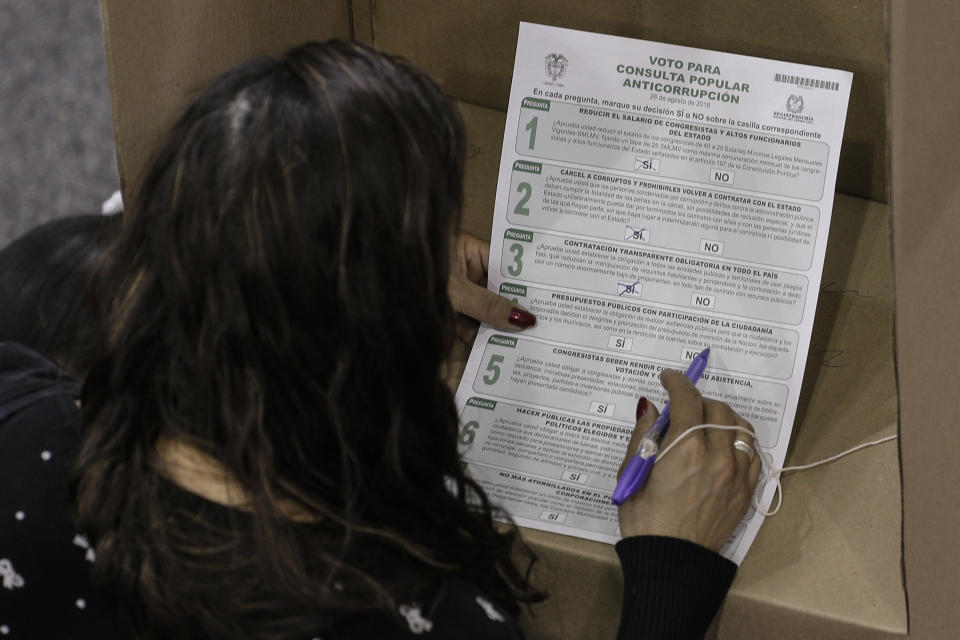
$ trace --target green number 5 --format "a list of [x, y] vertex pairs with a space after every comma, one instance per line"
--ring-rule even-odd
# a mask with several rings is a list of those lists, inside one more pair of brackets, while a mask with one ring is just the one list
[[486, 371], [490, 371], [492, 375], [488, 374], [483, 376], [483, 381], [488, 385], [493, 385], [499, 378], [501, 372], [498, 364], [504, 362], [504, 356], [495, 354], [490, 357]]

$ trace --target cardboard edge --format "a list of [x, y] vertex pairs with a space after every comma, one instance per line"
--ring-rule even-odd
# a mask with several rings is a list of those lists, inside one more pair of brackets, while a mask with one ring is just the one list
[[730, 594], [724, 603], [714, 622], [713, 635], [706, 635], [711, 640], [721, 640], [739, 638], [770, 638], [774, 632], [779, 640], [804, 640], [808, 638], [847, 640], [896, 640], [906, 638], [899, 630], [880, 627], [870, 627], [852, 624], [848, 621], [832, 617], [811, 617], [806, 611], [769, 602], [748, 596]]
[[900, 391], [901, 387], [899, 353], [897, 300], [897, 279], [896, 275], [897, 257], [894, 223], [892, 148], [894, 135], [893, 118], [893, 92], [891, 79], [893, 72], [892, 45], [892, 31], [891, 24], [893, 17], [892, 0], [886, 0], [884, 4], [885, 50], [885, 63], [887, 72], [884, 76], [884, 93], [887, 107], [886, 118], [886, 133], [888, 142], [885, 152], [885, 166], [887, 190], [887, 201], [890, 208], [890, 226], [888, 238], [891, 264], [891, 322], [893, 354], [892, 352], [894, 382], [897, 393], [897, 457], [900, 480], [900, 501], [901, 509], [900, 528], [901, 550], [900, 561], [901, 587], [903, 591], [906, 616], [906, 638], [910, 635], [911, 618], [910, 599], [907, 587], [906, 552], [904, 540], [906, 523], [905, 502], [904, 464], [902, 444], [902, 405], [900, 401]]
[[[104, 41], [104, 49], [108, 72], [108, 79], [111, 107], [111, 115], [114, 137], [115, 141], [120, 139], [120, 130], [117, 87], [111, 37], [109, 3], [105, 0], [100, 0], [99, 4], [102, 30]], [[115, 143], [115, 161], [120, 183], [121, 193], [126, 194], [126, 184], [121, 145]]]
[[350, 28], [353, 40], [367, 45], [374, 46], [374, 36], [375, 36], [373, 19], [375, 14], [374, 5], [374, 0], [348, 0], [349, 5], [348, 10], [350, 14]]
[[947, 80], [955, 77], [954, 62], [960, 58], [960, 41], [955, 37], [960, 24], [960, 5], [932, 0], [893, 0], [889, 1], [891, 206], [893, 214], [897, 379], [900, 399], [900, 449], [903, 495], [903, 562], [910, 638], [943, 638], [960, 636], [960, 609], [956, 605], [956, 568], [960, 563], [960, 548], [956, 543], [956, 531], [960, 523], [960, 507], [953, 493], [960, 480], [955, 454], [960, 447], [960, 431], [953, 427], [960, 404], [956, 388], [954, 364], [960, 356], [960, 344], [955, 339], [960, 305], [953, 295], [960, 263], [954, 240], [960, 232], [960, 191], [956, 190], [957, 161], [950, 150], [960, 146], [960, 132], [951, 116], [960, 110], [960, 88]]

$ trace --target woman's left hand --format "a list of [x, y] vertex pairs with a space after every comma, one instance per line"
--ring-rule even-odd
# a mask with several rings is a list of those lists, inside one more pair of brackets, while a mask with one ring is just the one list
[[534, 325], [536, 320], [532, 313], [512, 301], [486, 289], [489, 255], [489, 243], [466, 232], [462, 232], [454, 236], [451, 245], [451, 272], [448, 285], [449, 296], [454, 309], [458, 314], [456, 331], [459, 338], [469, 345], [475, 337], [481, 321], [501, 330], [521, 330]]

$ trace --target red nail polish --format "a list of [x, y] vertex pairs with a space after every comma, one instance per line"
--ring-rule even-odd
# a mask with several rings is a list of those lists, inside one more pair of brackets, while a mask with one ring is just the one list
[[509, 317], [509, 322], [514, 325], [523, 328], [534, 326], [536, 323], [536, 319], [534, 315], [518, 307], [514, 307], [511, 311]]
[[645, 397], [641, 397], [638, 402], [636, 412], [636, 419], [639, 420], [644, 416], [648, 409], [649, 404]]

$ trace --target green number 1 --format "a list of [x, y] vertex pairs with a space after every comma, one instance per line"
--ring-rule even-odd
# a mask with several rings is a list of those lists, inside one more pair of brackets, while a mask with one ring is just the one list
[[534, 116], [530, 122], [526, 125], [525, 130], [530, 132], [529, 149], [534, 149], [536, 134], [538, 120], [538, 116]]

